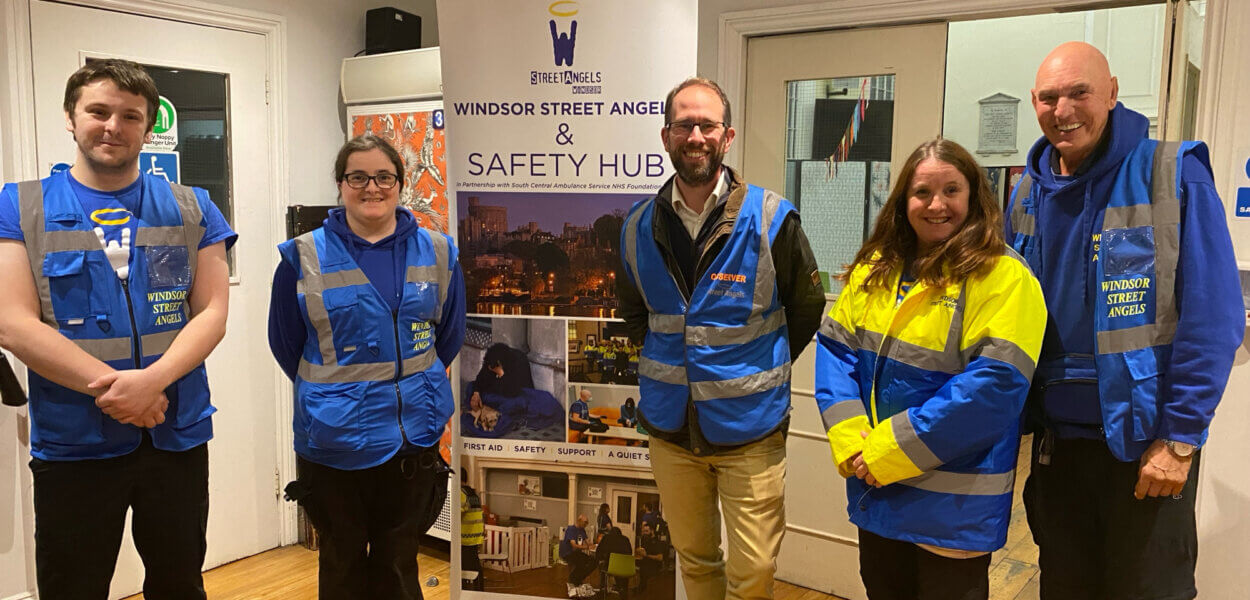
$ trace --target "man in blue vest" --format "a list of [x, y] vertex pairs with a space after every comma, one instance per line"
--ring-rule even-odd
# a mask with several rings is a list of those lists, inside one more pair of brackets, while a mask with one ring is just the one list
[[1038, 70], [1032, 101], [1044, 136], [1029, 152], [1025, 176], [1014, 192], [1005, 233], [1039, 278], [1050, 314], [1030, 398], [1034, 435], [1032, 468], [1024, 493], [1030, 527], [1040, 548], [1041, 598], [1162, 600], [1193, 599], [1197, 542], [1194, 511], [1198, 458], [1245, 329], [1238, 274], [1223, 208], [1216, 193], [1205, 145], [1196, 142], [1168, 143], [1147, 139], [1148, 118], [1117, 103], [1118, 85], [1103, 54], [1088, 44], [1070, 41], [1051, 51]]
[[68, 78], [64, 100], [66, 126], [78, 149], [73, 167], [40, 180], [5, 185], [0, 194], [0, 287], [7, 297], [0, 315], [0, 343], [29, 367], [29, 384], [37, 582], [41, 599], [106, 599], [129, 509], [132, 513], [132, 535], [146, 569], [144, 592], [149, 599], [205, 599], [201, 575], [208, 513], [208, 441], [212, 436], [212, 414], [204, 360], [225, 334], [228, 298], [227, 249], [237, 238], [205, 191], [171, 184], [164, 178], [139, 173], [138, 157], [156, 119], [159, 99], [153, 80], [135, 63], [114, 59], [91, 62]]
[[[637, 203], [631, 210], [622, 229], [623, 270], [617, 278], [620, 312], [633, 341], [645, 340], [639, 361], [639, 420], [650, 435], [650, 459], [680, 561], [687, 596], [693, 600], [772, 597], [775, 562], [784, 530], [785, 433], [790, 419], [790, 362], [798, 357], [817, 329], [825, 303], [816, 264], [794, 207], [774, 192], [746, 184], [721, 162], [735, 136], [728, 99], [713, 81], [692, 77], [669, 92], [660, 137], [676, 171], [656, 197]], [[730, 535], [728, 563], [721, 552], [719, 502]]]

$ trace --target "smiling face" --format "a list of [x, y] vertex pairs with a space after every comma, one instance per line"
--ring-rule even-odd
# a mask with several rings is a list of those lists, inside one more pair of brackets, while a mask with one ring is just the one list
[[735, 129], [722, 125], [705, 135], [698, 124], [723, 123], [725, 116], [721, 99], [711, 88], [696, 84], [683, 89], [673, 97], [671, 122], [695, 125], [688, 134], [676, 131], [670, 125], [661, 128], [661, 139], [679, 178], [687, 184], [695, 187], [711, 183], [719, 173], [725, 152], [730, 148], [735, 135]]
[[935, 158], [927, 158], [918, 164], [909, 184], [906, 211], [907, 219], [916, 234], [919, 253], [924, 254], [957, 233], [963, 225], [968, 215], [970, 191], [968, 179], [953, 165]]
[[[349, 224], [356, 230], [356, 224], [365, 225], [372, 228], [389, 220], [394, 221], [396, 208], [401, 187], [397, 184], [389, 189], [380, 188], [376, 181], [370, 180], [364, 188], [356, 189], [349, 186], [346, 179], [338, 183], [340, 193], [346, 212]], [[349, 155], [346, 160], [345, 175], [360, 173], [370, 176], [384, 174], [397, 175], [396, 167], [385, 153], [376, 147], [368, 150], [355, 152]]]
[[82, 86], [72, 113], [66, 115], [66, 130], [72, 133], [77, 149], [77, 163], [91, 171], [100, 174], [117, 174], [137, 169], [139, 155], [149, 133], [148, 118], [148, 103], [142, 96], [122, 90], [110, 79], [98, 79]]
[[1086, 158], [1098, 147], [1109, 118], [1110, 111], [1116, 106], [1118, 94], [1118, 81], [1112, 77], [1105, 57], [1095, 48], [1085, 43], [1071, 42], [1057, 47], [1044, 61], [1038, 71], [1032, 95], [1032, 102], [1043, 134], [1059, 153], [1062, 174], [1069, 175], [1075, 172]]

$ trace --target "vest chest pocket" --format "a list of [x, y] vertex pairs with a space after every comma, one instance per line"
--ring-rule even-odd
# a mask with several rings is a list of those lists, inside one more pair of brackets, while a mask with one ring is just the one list
[[1110, 276], [1133, 274], [1153, 274], [1155, 259], [1154, 244], [1154, 233], [1152, 225], [1132, 228], [1109, 229], [1102, 232], [1100, 240], [1104, 273]]
[[144, 248], [148, 274], [149, 289], [159, 289], [175, 287], [188, 289], [192, 282], [188, 248], [184, 246], [149, 246]]
[[441, 308], [438, 304], [438, 284], [434, 282], [421, 281], [417, 282], [405, 282], [401, 310], [403, 316], [423, 321], [436, 321], [440, 318]]
[[329, 319], [334, 345], [340, 356], [356, 351], [366, 340], [365, 329], [367, 320], [363, 313], [358, 291], [350, 288], [325, 289], [323, 300]]
[[86, 264], [85, 251], [52, 252], [45, 256], [42, 268], [42, 275], [48, 279], [52, 306], [56, 318], [63, 326], [68, 321], [79, 321], [71, 324], [81, 324], [82, 320], [98, 312], [91, 302], [92, 283]]

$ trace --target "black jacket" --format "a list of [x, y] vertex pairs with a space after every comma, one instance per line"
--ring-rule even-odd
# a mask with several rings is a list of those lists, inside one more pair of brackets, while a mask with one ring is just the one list
[[[786, 217], [771, 247], [779, 296], [786, 315], [791, 360], [796, 359], [812, 339], [824, 314], [825, 300], [815, 260], [797, 214], [793, 213]], [[733, 218], [725, 215], [726, 202], [720, 202], [707, 217], [696, 239], [692, 240], [672, 205], [673, 177], [659, 191], [656, 204], [656, 216], [653, 220], [653, 233], [668, 270], [673, 276], [684, 296], [689, 300], [694, 282], [705, 273], [711, 261], [723, 248], [733, 228]], [[648, 310], [622, 264], [616, 277], [619, 316], [624, 319], [631, 339], [640, 345], [648, 329]], [[643, 424], [650, 434], [700, 455], [707, 455], [732, 448], [710, 444], [698, 429], [694, 402], [688, 400], [686, 422], [682, 429], [673, 433], [662, 432], [649, 425], [640, 413]], [[728, 198], [735, 190], [744, 185], [735, 171], [724, 167], [729, 186], [722, 198]], [[777, 428], [786, 432], [789, 421], [787, 417]]]

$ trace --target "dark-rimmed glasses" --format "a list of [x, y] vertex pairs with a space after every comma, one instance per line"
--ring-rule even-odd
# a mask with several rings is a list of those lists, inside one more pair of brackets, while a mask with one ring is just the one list
[[715, 135], [725, 124], [724, 122], [712, 121], [701, 122], [685, 121], [670, 122], [666, 125], [671, 133], [680, 137], [688, 137], [692, 132], [697, 126], [704, 137]]
[[362, 189], [366, 188], [371, 180], [376, 184], [378, 188], [385, 189], [393, 188], [398, 183], [398, 179], [397, 175], [386, 172], [376, 174], [371, 176], [363, 172], [353, 172], [345, 175], [344, 180], [349, 187], [355, 189]]

